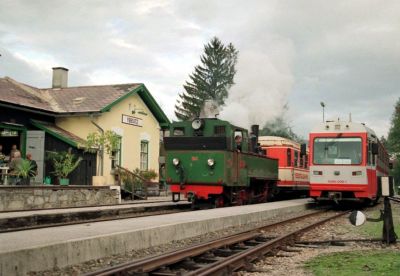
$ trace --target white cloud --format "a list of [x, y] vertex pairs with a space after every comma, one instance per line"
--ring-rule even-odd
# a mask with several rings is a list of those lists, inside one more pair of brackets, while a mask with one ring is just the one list
[[288, 119], [295, 130], [304, 136], [320, 118], [320, 100], [326, 101], [328, 115], [346, 117], [349, 112], [353, 112], [353, 118], [367, 123], [381, 134], [386, 133], [395, 100], [399, 97], [400, 78], [399, 25], [400, 2], [387, 0], [383, 6], [382, 1], [339, 1], [331, 2], [307, 0], [294, 1], [254, 0], [248, 1], [214, 0], [194, 1], [184, 0], [98, 1], [94, 4], [75, 0], [61, 2], [48, 0], [28, 1], [14, 1], [0, 2], [0, 76], [8, 75], [22, 82], [41, 87], [48, 87], [51, 81], [51, 67], [62, 65], [70, 69], [70, 85], [79, 85], [124, 82], [143, 82], [161, 103], [168, 116], [172, 117], [177, 94], [182, 91], [182, 85], [199, 61], [203, 44], [216, 35], [226, 42], [232, 42], [239, 51], [238, 72], [228, 108], [234, 108], [240, 98], [241, 118], [261, 124], [272, 116], [279, 113], [284, 103], [289, 102], [289, 112]]

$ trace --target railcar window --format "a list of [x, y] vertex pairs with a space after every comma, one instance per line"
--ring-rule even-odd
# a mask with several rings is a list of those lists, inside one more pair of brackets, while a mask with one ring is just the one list
[[226, 132], [225, 126], [215, 126], [214, 129], [214, 134], [218, 136], [225, 136]]
[[184, 136], [185, 134], [184, 127], [177, 127], [175, 128], [174, 128], [173, 132], [173, 136]]
[[304, 160], [305, 156], [301, 156], [300, 154], [300, 163], [299, 167], [304, 168]]
[[298, 151], [294, 151], [294, 167], [298, 167], [299, 165], [298, 166], [299, 157], [298, 159], [299, 155], [299, 152]]
[[314, 141], [313, 160], [315, 164], [325, 164], [344, 165], [361, 164], [362, 158], [362, 147], [361, 138], [354, 138], [343, 137], [339, 138], [316, 138]]
[[307, 155], [305, 155], [305, 167], [307, 170], [308, 166], [308, 160], [309, 156]]
[[287, 150], [287, 165], [289, 168], [292, 164], [291, 163], [291, 158], [292, 160], [291, 155], [291, 150], [289, 147]]

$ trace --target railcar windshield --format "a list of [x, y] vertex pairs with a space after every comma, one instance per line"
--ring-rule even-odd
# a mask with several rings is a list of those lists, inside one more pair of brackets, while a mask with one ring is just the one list
[[313, 163], [316, 164], [343, 165], [361, 164], [362, 160], [362, 147], [361, 138], [339, 137], [341, 138], [317, 138], [314, 140], [313, 155]]

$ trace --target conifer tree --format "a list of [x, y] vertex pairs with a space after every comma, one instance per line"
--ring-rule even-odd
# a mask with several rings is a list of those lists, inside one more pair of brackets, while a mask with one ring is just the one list
[[387, 143], [389, 152], [391, 155], [395, 160], [394, 166], [392, 171], [391, 173], [393, 176], [397, 187], [400, 183], [400, 97], [395, 105], [395, 109], [392, 116], [391, 125], [388, 136]]
[[228, 96], [228, 92], [230, 88], [234, 83], [234, 76], [236, 72], [235, 66], [237, 62], [238, 52], [231, 42], [226, 46], [215, 36], [209, 43], [204, 46], [204, 53], [200, 56], [201, 64], [196, 66], [193, 73], [189, 75], [189, 79], [183, 86], [185, 91], [180, 94], [175, 107], [175, 113], [178, 119], [185, 120], [198, 116], [205, 100], [213, 100], [220, 106], [224, 105], [225, 100]]
[[388, 136], [388, 140], [387, 141], [390, 152], [398, 154], [400, 154], [400, 97], [395, 106], [395, 109], [392, 116], [391, 125]]

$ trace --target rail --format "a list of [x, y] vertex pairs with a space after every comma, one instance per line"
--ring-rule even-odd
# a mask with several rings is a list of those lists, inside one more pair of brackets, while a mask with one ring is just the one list
[[[348, 213], [343, 212], [319, 221], [299, 230], [290, 233], [276, 238], [268, 239], [262, 237], [262, 231], [275, 227], [302, 220], [318, 215], [327, 211], [319, 211], [271, 224], [254, 229], [200, 244], [157, 256], [143, 259], [126, 263], [85, 274], [85, 276], [128, 275], [144, 274], [148, 273], [152, 275], [177, 275], [167, 268], [180, 262], [187, 264], [183, 265], [188, 271], [183, 275], [212, 275], [216, 274], [225, 275], [230, 275], [232, 271], [236, 270], [251, 262], [274, 249], [284, 246], [285, 243], [294, 243], [300, 234], [328, 221]], [[196, 259], [211, 263], [206, 265], [195, 263]], [[220, 250], [221, 255], [214, 255]], [[227, 256], [223, 256], [228, 252], [225, 251], [230, 251]], [[225, 257], [220, 260], [221, 256]]]

